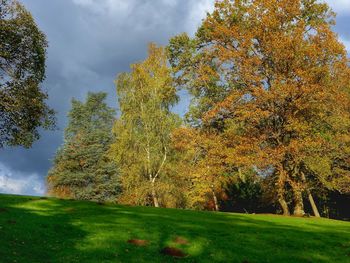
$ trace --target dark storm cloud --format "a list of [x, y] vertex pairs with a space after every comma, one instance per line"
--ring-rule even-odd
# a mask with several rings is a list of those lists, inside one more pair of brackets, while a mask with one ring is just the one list
[[[169, 38], [174, 35], [186, 31], [192, 35], [200, 21], [213, 6], [213, 0], [21, 0], [34, 17], [38, 25], [47, 36], [49, 43], [47, 66], [47, 77], [43, 85], [49, 95], [49, 103], [57, 112], [59, 130], [52, 132], [48, 131], [42, 132], [42, 137], [31, 149], [9, 148], [0, 150], [0, 192], [39, 194], [44, 191], [43, 183], [56, 149], [62, 144], [63, 129], [67, 121], [66, 115], [70, 107], [71, 98], [83, 99], [88, 91], [106, 91], [109, 95], [108, 101], [111, 106], [116, 107], [115, 89], [113, 81], [118, 73], [129, 70], [129, 65], [146, 57], [147, 43], [153, 41], [159, 44], [166, 44]], [[338, 14], [336, 30], [343, 41], [350, 43], [350, 11], [349, 0], [328, 0]], [[184, 102], [175, 109], [182, 114], [186, 110], [183, 106], [186, 102], [186, 97]]]

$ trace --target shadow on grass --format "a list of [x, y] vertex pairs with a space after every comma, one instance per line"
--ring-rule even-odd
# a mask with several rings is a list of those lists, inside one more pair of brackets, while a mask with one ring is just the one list
[[[58, 255], [64, 261], [72, 255], [78, 255], [80, 251], [75, 248], [76, 243], [83, 239], [87, 234], [79, 228], [72, 225], [70, 217], [60, 211], [63, 207], [56, 203], [52, 203], [39, 198], [8, 196], [4, 196], [0, 195], [0, 206], [4, 212], [0, 212], [0, 262], [55, 262]], [[47, 203], [47, 208], [44, 210], [39, 209], [33, 204], [37, 202]]]
[[[286, 218], [275, 216], [249, 216], [245, 215], [189, 211], [170, 209], [159, 209], [140, 207], [129, 207], [102, 205], [84, 202], [61, 201], [54, 199], [47, 200], [5, 197], [5, 201], [0, 195], [0, 207], [8, 210], [0, 214], [0, 246], [0, 259], [5, 258], [5, 262], [35, 262], [192, 262], [350, 262], [350, 224], [345, 222], [299, 218]], [[190, 256], [182, 259], [176, 259], [159, 253], [166, 246], [178, 247]], [[149, 241], [149, 245], [140, 247], [126, 242], [130, 239], [140, 239]], [[175, 242], [176, 237], [186, 238], [189, 244], [179, 244]], [[17, 220], [13, 225], [7, 220]]]

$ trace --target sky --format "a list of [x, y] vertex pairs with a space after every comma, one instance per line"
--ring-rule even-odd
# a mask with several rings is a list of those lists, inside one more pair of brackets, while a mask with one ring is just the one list
[[[213, 10], [214, 0], [49, 0], [20, 0], [31, 13], [39, 27], [46, 35], [49, 42], [47, 57], [46, 79], [42, 85], [49, 95], [48, 104], [56, 110], [58, 129], [54, 131], [41, 131], [41, 139], [33, 144], [32, 148], [24, 149], [20, 147], [0, 149], [0, 193], [6, 193], [36, 195], [44, 195], [46, 190], [45, 185], [45, 178], [49, 169], [56, 150], [63, 143], [63, 130], [67, 123], [67, 113], [70, 108], [70, 102], [73, 97], [83, 101], [88, 91], [103, 91], [108, 93], [108, 102], [110, 106], [117, 108], [114, 81], [118, 73], [128, 71], [130, 64], [143, 60], [146, 56], [148, 42], [154, 42], [161, 45], [166, 45], [171, 37], [182, 32], [186, 32], [192, 35], [208, 11]], [[337, 24], [334, 29], [350, 54], [350, 0], [326, 0], [337, 14]], [[180, 114], [185, 114], [188, 98], [182, 93], [182, 103], [174, 110]]]

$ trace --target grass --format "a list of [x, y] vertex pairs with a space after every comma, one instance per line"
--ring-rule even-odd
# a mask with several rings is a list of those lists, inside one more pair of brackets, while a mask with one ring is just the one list
[[[311, 218], [296, 218], [271, 215], [256, 215], [204, 212], [170, 209], [160, 209], [144, 207], [133, 207], [109, 205], [100, 205], [96, 203], [9, 195], [0, 195], [0, 262], [119, 262], [250, 262], [350, 262], [350, 223], [332, 220]], [[159, 253], [166, 246], [179, 248], [189, 256], [179, 259]], [[147, 245], [141, 246], [126, 242], [131, 239], [148, 240]], [[176, 238], [186, 240], [187, 244], [175, 243]]]

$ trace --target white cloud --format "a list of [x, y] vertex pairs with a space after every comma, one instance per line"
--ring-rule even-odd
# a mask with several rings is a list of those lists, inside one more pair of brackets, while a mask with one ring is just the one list
[[[152, 19], [160, 18], [164, 20], [162, 12], [159, 8], [162, 8], [163, 12], [167, 8], [172, 8], [181, 5], [183, 0], [160, 0], [156, 1], [124, 0], [72, 0], [74, 4], [87, 9], [91, 12], [98, 15], [113, 17], [114, 20], [122, 21], [126, 19], [129, 21], [131, 15], [133, 15], [136, 10], [143, 10], [147, 5], [148, 9], [156, 11], [149, 14]], [[185, 20], [178, 22], [186, 24], [191, 34], [195, 32], [201, 21], [205, 16], [207, 12], [211, 12], [213, 9], [215, 0], [191, 0], [190, 5], [191, 10], [188, 13], [188, 17], [185, 17]], [[137, 21], [135, 21], [135, 26], [137, 26]]]
[[45, 186], [43, 180], [36, 174], [25, 174], [21, 172], [15, 171], [4, 165], [4, 164], [0, 163], [0, 193], [22, 194], [29, 195], [45, 195]]
[[[127, 15], [132, 7], [134, 6], [135, 2], [136, 1], [124, 0], [73, 0], [73, 3], [79, 6], [89, 9], [91, 12], [102, 15], [111, 15], [118, 14]], [[173, 3], [174, 0], [169, 1]]]
[[326, 1], [329, 5], [336, 13], [341, 14], [350, 14], [350, 0], [326, 0]]
[[198, 0], [200, 1], [195, 1], [192, 5], [192, 11], [190, 12], [189, 23], [189, 27], [191, 31], [190, 33], [193, 34], [201, 23], [202, 19], [204, 19], [207, 13], [208, 12], [212, 12], [214, 8], [214, 0]]
[[[108, 10], [114, 11], [118, 10], [119, 12], [127, 9], [135, 4], [144, 4], [145, 2], [146, 1], [142, 2], [138, 0], [137, 1], [133, 0], [82, 0], [72, 0], [74, 4], [78, 5], [92, 9], [99, 10], [97, 9], [102, 8]], [[160, 1], [163, 5], [174, 6], [178, 4], [179, 0], [160, 0]]]
[[348, 40], [340, 39], [340, 40], [345, 46], [348, 53], [350, 53], [350, 41]]

